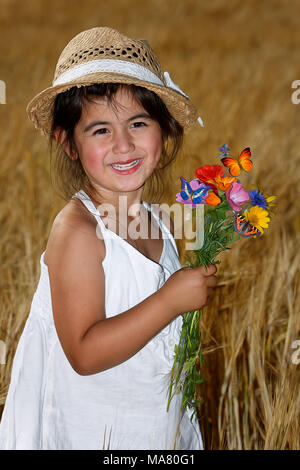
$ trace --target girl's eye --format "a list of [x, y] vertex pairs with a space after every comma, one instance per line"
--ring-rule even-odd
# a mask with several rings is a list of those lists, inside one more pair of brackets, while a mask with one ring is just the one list
[[142, 127], [147, 125], [143, 122], [134, 122], [133, 125], [135, 127]]
[[98, 133], [101, 134], [105, 134], [107, 130], [106, 128], [100, 128], [102, 129], [98, 129], [92, 134], [95, 135]]

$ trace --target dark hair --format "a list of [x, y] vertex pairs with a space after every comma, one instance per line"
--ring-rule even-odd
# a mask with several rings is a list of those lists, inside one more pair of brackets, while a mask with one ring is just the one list
[[[54, 137], [54, 130], [65, 130], [66, 136], [63, 143], [69, 145], [70, 152], [78, 156], [78, 152], [74, 138], [74, 129], [80, 119], [85, 100], [91, 102], [93, 97], [105, 97], [109, 105], [115, 105], [114, 96], [120, 87], [126, 88], [148, 113], [154, 119], [159, 123], [162, 132], [163, 146], [162, 156], [157, 167], [145, 184], [144, 190], [151, 202], [159, 202], [160, 198], [164, 191], [164, 180], [160, 172], [174, 161], [183, 141], [183, 127], [172, 117], [163, 101], [157, 94], [143, 87], [116, 83], [101, 83], [88, 86], [74, 87], [56, 96], [53, 107], [53, 118], [49, 140], [50, 152], [50, 176], [52, 181], [63, 199], [69, 200], [73, 194], [81, 189], [88, 191], [90, 183], [79, 158], [72, 160], [67, 155], [62, 146]], [[52, 161], [53, 143], [57, 143], [54, 161]], [[51, 178], [54, 169], [55, 180]]]

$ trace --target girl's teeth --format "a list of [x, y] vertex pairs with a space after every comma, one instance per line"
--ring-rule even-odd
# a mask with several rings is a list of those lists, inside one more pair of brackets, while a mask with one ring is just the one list
[[135, 166], [139, 163], [139, 159], [129, 164], [122, 164], [120, 165], [116, 164], [112, 164], [112, 167], [119, 170], [124, 170], [129, 169]]

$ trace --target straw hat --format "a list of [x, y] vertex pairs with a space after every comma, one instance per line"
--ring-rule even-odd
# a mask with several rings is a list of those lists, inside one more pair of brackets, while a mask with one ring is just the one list
[[50, 135], [55, 96], [75, 86], [79, 87], [103, 82], [132, 84], [144, 87], [156, 93], [163, 100], [173, 117], [184, 127], [191, 127], [197, 120], [203, 127], [203, 123], [189, 97], [176, 85], [172, 81], [167, 71], [163, 73], [157, 57], [146, 40], [140, 40], [132, 39], [108, 27], [94, 27], [94, 28], [81, 32], [72, 39], [63, 50], [58, 60], [52, 86], [37, 94], [28, 104], [26, 110], [30, 119], [43, 135]]

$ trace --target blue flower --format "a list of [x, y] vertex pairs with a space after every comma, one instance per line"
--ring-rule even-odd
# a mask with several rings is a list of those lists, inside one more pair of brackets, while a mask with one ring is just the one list
[[252, 205], [256, 205], [262, 208], [266, 209], [268, 205], [264, 196], [259, 190], [253, 190], [249, 192], [249, 193]]
[[229, 154], [229, 149], [228, 144], [225, 143], [222, 147], [219, 148], [219, 151], [223, 153], [217, 157], [223, 158], [228, 156]]

